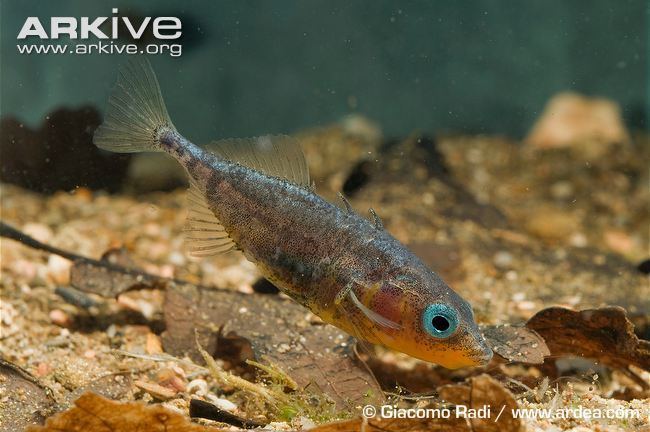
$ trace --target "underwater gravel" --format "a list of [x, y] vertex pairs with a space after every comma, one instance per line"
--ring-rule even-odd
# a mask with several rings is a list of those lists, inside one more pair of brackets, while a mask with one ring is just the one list
[[[502, 210], [510, 224], [505, 227], [467, 216], [469, 206], [455, 186], [410, 160], [386, 159], [386, 172], [363, 186], [350, 201], [360, 214], [374, 206], [389, 231], [406, 244], [419, 245], [429, 263], [475, 306], [479, 322], [488, 323], [521, 322], [545, 306], [561, 305], [580, 309], [608, 304], [622, 305], [633, 316], [649, 316], [650, 282], [633, 267], [636, 261], [647, 258], [647, 199], [640, 190], [644, 177], [634, 149], [623, 149], [609, 162], [591, 161], [594, 168], [572, 171], [570, 167], [585, 163], [578, 154], [563, 150], [531, 155], [505, 139], [487, 137], [454, 137], [442, 140], [440, 146], [452, 172], [480, 203]], [[69, 283], [69, 261], [2, 239], [0, 253], [2, 277], [0, 281], [0, 356], [26, 369], [54, 391], [56, 399], [70, 405], [70, 396], [99, 380], [112, 381], [115, 400], [161, 400], [165, 398], [132, 384], [134, 380], [157, 384], [175, 393], [165, 405], [185, 413], [190, 392], [239, 407], [243, 401], [216, 388], [208, 373], [190, 365], [116, 355], [116, 349], [149, 356], [161, 353], [155, 324], [161, 320], [163, 295], [159, 290], [129, 293], [116, 300], [94, 298], [103, 307], [84, 309], [65, 302], [54, 290]], [[85, 189], [43, 196], [6, 184], [1, 185], [2, 219], [41, 241], [88, 257], [99, 258], [109, 249], [124, 248], [137, 266], [150, 273], [250, 293], [259, 276], [256, 268], [237, 252], [198, 262], [186, 257], [183, 242], [185, 192], [179, 191], [138, 196], [97, 194]], [[593, 385], [594, 364], [571, 370], [572, 387], [563, 386], [555, 403], [605, 406], [649, 407], [650, 399], [617, 400], [611, 396], [633, 385], [625, 375], [603, 371]], [[608, 427], [589, 421], [528, 421], [529, 430], [626, 430], [630, 427], [649, 427], [646, 423], [611, 423]], [[383, 353], [383, 359], [419, 376], [455, 376], [394, 353]], [[537, 385], [544, 374], [538, 369], [504, 365], [501, 374]], [[327, 196], [333, 196], [332, 187], [339, 187], [345, 175], [327, 170], [323, 173], [333, 179], [316, 186]], [[539, 402], [519, 401], [526, 407], [547, 407], [552, 399]], [[358, 145], [365, 152], [375, 152], [377, 145]], [[327, 132], [320, 131], [317, 143], [327, 139]], [[334, 134], [340, 141], [346, 141], [339, 131]], [[526, 168], [535, 163], [536, 171]]]

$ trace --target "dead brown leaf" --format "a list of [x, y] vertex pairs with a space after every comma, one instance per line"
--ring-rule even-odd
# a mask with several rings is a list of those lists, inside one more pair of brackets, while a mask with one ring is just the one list
[[527, 322], [526, 326], [536, 331], [545, 339], [552, 356], [578, 356], [596, 359], [608, 366], [629, 372], [628, 366], [633, 365], [645, 370], [650, 370], [650, 341], [639, 339], [634, 332], [634, 326], [627, 317], [624, 308], [611, 306], [597, 309], [591, 309], [579, 311], [558, 307], [553, 307], [542, 310], [535, 315]]
[[206, 432], [220, 430], [191, 423], [187, 418], [180, 414], [158, 405], [147, 406], [139, 402], [125, 403], [114, 402], [91, 392], [84, 394], [75, 401], [75, 407], [47, 419], [45, 426], [32, 426], [27, 429], [28, 432], [73, 432], [82, 431], [105, 432], [129, 432], [133, 431], [146, 432]]
[[459, 405], [465, 406], [469, 409], [480, 409], [486, 406], [490, 408], [490, 414], [485, 418], [469, 418], [470, 430], [509, 432], [521, 431], [522, 427], [521, 420], [513, 417], [511, 412], [519, 406], [513, 395], [496, 380], [487, 374], [468, 378], [464, 383], [459, 384], [442, 386], [438, 390], [440, 397], [446, 401]]
[[148, 382], [141, 380], [135, 380], [134, 382], [135, 386], [144, 391], [148, 393], [155, 398], [163, 401], [174, 398], [178, 392], [174, 390], [156, 383]]
[[[164, 309], [166, 329], [162, 336], [164, 350], [176, 356], [189, 355], [198, 362], [201, 358], [194, 343], [194, 330], [197, 329], [201, 345], [215, 357], [227, 358], [236, 364], [252, 358], [273, 363], [280, 367], [301, 386], [326, 394], [342, 409], [379, 401], [383, 398], [383, 394], [372, 376], [363, 365], [358, 363], [350, 349], [350, 336], [332, 326], [315, 324], [310, 321], [308, 311], [292, 301], [275, 296], [252, 296], [230, 291], [205, 289], [187, 285], [170, 287], [167, 291]], [[219, 338], [219, 333], [226, 335]]]
[[38, 380], [19, 367], [0, 359], [0, 392], [3, 396], [3, 400], [0, 404], [0, 432], [11, 432], [22, 429], [28, 426], [41, 423], [52, 408], [55, 402], [48, 390], [38, 383]]
[[484, 337], [495, 353], [509, 361], [513, 361], [530, 364], [540, 364], [544, 362], [544, 358], [551, 354], [543, 338], [533, 330], [527, 328], [522, 326], [500, 325], [483, 327], [482, 330]]

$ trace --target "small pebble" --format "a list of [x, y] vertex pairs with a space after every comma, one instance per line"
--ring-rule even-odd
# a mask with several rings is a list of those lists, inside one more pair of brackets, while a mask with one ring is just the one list
[[622, 231], [611, 230], [604, 233], [604, 240], [608, 247], [615, 252], [622, 254], [625, 254], [631, 251], [634, 247], [634, 241], [632, 237], [626, 233]]
[[72, 193], [72, 194], [75, 198], [87, 203], [92, 201], [93, 196], [93, 192], [89, 189], [84, 187], [77, 187]]
[[49, 374], [52, 370], [52, 369], [49, 364], [45, 363], [46, 362], [43, 362], [39, 363], [35, 372], [36, 377], [43, 377]]
[[51, 254], [48, 259], [48, 275], [56, 284], [63, 285], [68, 285], [70, 281], [70, 270], [72, 263], [68, 260], [57, 255]]
[[48, 243], [53, 236], [52, 230], [46, 225], [38, 223], [28, 223], [23, 226], [22, 231], [26, 234], [43, 243]]
[[0, 302], [0, 323], [10, 327], [14, 323], [14, 318], [17, 317], [18, 313], [13, 306], [13, 305], [7, 302]]
[[158, 383], [163, 386], [169, 388], [176, 390], [178, 392], [184, 392], [186, 389], [186, 383], [184, 379], [177, 375], [177, 374], [173, 369], [169, 368], [165, 368], [158, 371], [157, 375]]
[[163, 352], [160, 337], [153, 333], [147, 333], [146, 337], [145, 350], [146, 354], [159, 354]]
[[526, 222], [525, 227], [529, 233], [535, 236], [548, 241], [562, 241], [569, 237], [572, 233], [577, 231], [578, 225], [576, 218], [570, 213], [560, 209], [549, 207], [543, 207], [533, 212]]
[[139, 307], [140, 311], [145, 318], [149, 320], [153, 319], [153, 318], [155, 314], [156, 310], [155, 306], [151, 303], [145, 300], [140, 299], [138, 302]]
[[177, 251], [172, 251], [168, 257], [168, 261], [172, 264], [176, 266], [181, 267], [185, 265], [186, 264], [186, 260], [185, 256], [181, 253]]
[[590, 97], [574, 92], [563, 92], [555, 95], [548, 101], [544, 110], [525, 139], [526, 143], [534, 148], [541, 149], [568, 147], [579, 148], [582, 154], [591, 157], [597, 157], [604, 154], [611, 144], [628, 142], [630, 138], [621, 114], [621, 108], [615, 101], [607, 99]]
[[588, 242], [587, 238], [584, 234], [580, 232], [577, 232], [572, 234], [569, 240], [570, 244], [575, 247], [582, 248], [587, 246]]
[[493, 258], [493, 262], [496, 267], [502, 269], [506, 269], [510, 268], [513, 262], [513, 255], [506, 251], [498, 251]]
[[187, 384], [186, 389], [187, 393], [191, 394], [195, 394], [199, 396], [205, 396], [208, 392], [208, 386], [207, 382], [203, 379], [194, 379]]
[[147, 319], [152, 319], [155, 313], [155, 307], [149, 302], [145, 300], [141, 299], [135, 299], [127, 295], [120, 295], [117, 300], [118, 304], [126, 308], [134, 311], [139, 312]]
[[172, 398], [176, 396], [177, 391], [163, 386], [155, 383], [146, 382], [141, 380], [135, 380], [134, 383], [137, 387], [149, 394], [155, 398], [161, 400], [167, 400]]
[[165, 278], [174, 278], [175, 268], [174, 266], [169, 264], [166, 264], [161, 266], [158, 272], [158, 275]]
[[302, 430], [309, 430], [314, 428], [317, 426], [316, 423], [307, 417], [301, 416], [298, 420], [299, 425]]
[[568, 181], [558, 181], [551, 186], [550, 191], [552, 196], [556, 199], [568, 199], [573, 195], [574, 191], [572, 183]]
[[519, 292], [512, 295], [512, 300], [516, 302], [520, 302], [524, 300], [526, 296], [526, 294], [522, 292]]
[[117, 328], [115, 324], [111, 324], [106, 330], [106, 335], [110, 338], [116, 337], [115, 336], [117, 332]]
[[[44, 345], [48, 347], [65, 347], [69, 345], [70, 341], [68, 337], [66, 336], [59, 335], [59, 336], [53, 338], [45, 341]], [[63, 329], [66, 330], [68, 329]]]
[[179, 377], [186, 378], [186, 373], [184, 369], [177, 365], [173, 365], [175, 366], [171, 366], [171, 370], [173, 370]]
[[566, 302], [569, 306], [573, 307], [577, 306], [582, 300], [582, 296], [579, 294], [576, 295], [567, 297], [565, 300], [565, 304]]
[[59, 309], [54, 309], [49, 312], [49, 317], [52, 323], [61, 327], [67, 327], [71, 325], [71, 320], [66, 312]]
[[226, 411], [231, 412], [237, 410], [237, 405], [230, 401], [229, 400], [220, 398], [215, 395], [210, 393], [206, 395], [206, 398], [212, 403], [219, 408]]
[[364, 116], [357, 114], [350, 114], [343, 118], [340, 123], [345, 133], [362, 138], [372, 142], [378, 141], [382, 139], [383, 135], [381, 127], [376, 123]]
[[526, 311], [533, 310], [537, 307], [536, 306], [535, 302], [525, 300], [527, 301], [522, 301], [517, 304], [517, 307], [518, 309]]
[[38, 271], [37, 266], [32, 262], [27, 260], [21, 259], [17, 259], [14, 263], [13, 269], [16, 274], [22, 276], [31, 281], [36, 278]]

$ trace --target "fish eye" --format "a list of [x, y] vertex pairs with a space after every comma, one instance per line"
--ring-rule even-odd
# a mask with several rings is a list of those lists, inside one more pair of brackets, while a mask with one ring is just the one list
[[424, 311], [422, 317], [423, 325], [428, 334], [436, 338], [446, 338], [452, 335], [458, 326], [458, 314], [454, 309], [444, 304], [430, 304]]

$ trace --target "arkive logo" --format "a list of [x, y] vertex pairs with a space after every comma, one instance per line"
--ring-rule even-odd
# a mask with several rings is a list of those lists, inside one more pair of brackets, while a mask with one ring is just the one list
[[122, 55], [165, 54], [176, 58], [182, 54], [182, 45], [178, 40], [182, 35], [182, 24], [180, 18], [171, 16], [153, 17], [149, 16], [134, 20], [126, 16], [118, 16], [118, 8], [113, 8], [111, 17], [49, 17], [49, 23], [35, 16], [27, 17], [17, 37], [18, 42], [16, 46], [18, 53], [28, 55]]
[[[98, 17], [92, 20], [88, 17], [50, 17], [49, 26], [45, 27], [38, 17], [28, 17], [22, 27], [17, 37], [20, 40], [35, 36], [43, 40], [56, 40], [65, 35], [71, 39], [87, 40], [92, 36], [99, 39], [109, 39], [116, 40], [120, 37], [121, 23], [125, 27], [129, 37], [135, 40], [139, 40], [149, 28], [155, 38], [161, 40], [169, 40], [178, 39], [182, 34], [182, 24], [180, 19], [176, 17], [145, 17], [140, 24], [133, 23], [129, 17], [116, 16], [118, 9], [112, 8], [113, 17]], [[110, 34], [106, 34], [100, 27], [107, 21], [111, 22]]]

